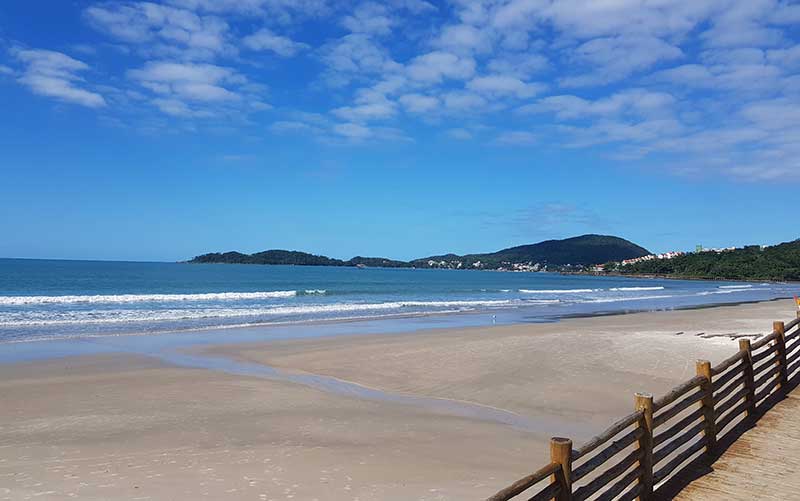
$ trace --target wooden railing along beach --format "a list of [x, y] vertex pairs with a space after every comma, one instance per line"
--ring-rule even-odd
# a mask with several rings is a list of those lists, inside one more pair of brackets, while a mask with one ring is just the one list
[[739, 351], [713, 367], [706, 359], [696, 361], [696, 376], [679, 385], [657, 400], [651, 394], [639, 393], [635, 394], [635, 410], [578, 449], [573, 451], [572, 441], [565, 438], [552, 438], [550, 445], [551, 463], [492, 495], [487, 501], [504, 501], [523, 499], [530, 501], [554, 500], [558, 501], [660, 499], [671, 481], [698, 461], [712, 462], [719, 452], [719, 442], [736, 441], [742, 425], [752, 424], [775, 397], [797, 384], [800, 377], [800, 312], [792, 322], [774, 322], [771, 333], [753, 342], [749, 339], [739, 339]]

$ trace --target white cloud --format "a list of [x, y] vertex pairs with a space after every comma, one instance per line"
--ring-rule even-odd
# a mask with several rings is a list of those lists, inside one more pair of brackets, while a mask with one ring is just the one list
[[800, 131], [800, 101], [787, 98], [777, 98], [777, 99], [757, 101], [744, 106], [741, 111], [742, 116], [758, 126], [759, 129], [773, 132], [776, 131], [787, 131], [792, 128]]
[[501, 4], [492, 14], [492, 23], [500, 28], [505, 29], [521, 26], [535, 27], [539, 24], [546, 23], [569, 36], [582, 39], [613, 35], [626, 32], [656, 36], [681, 35], [688, 33], [728, 0], [694, 0], [690, 2], [670, 1], [651, 2], [638, 0], [604, 1], [588, 2], [584, 0], [512, 0]]
[[653, 147], [648, 144], [668, 138], [673, 138], [688, 131], [678, 120], [670, 118], [663, 119], [647, 119], [639, 121], [624, 121], [615, 119], [611, 120], [603, 119], [584, 127], [570, 126], [565, 126], [561, 129], [572, 137], [570, 145], [574, 147], [585, 147], [609, 143], [633, 143], [639, 147], [643, 144]]
[[473, 26], [466, 24], [444, 26], [441, 32], [436, 43], [440, 47], [458, 52], [465, 51], [471, 51], [486, 52], [491, 49], [491, 42], [489, 33], [478, 29]]
[[319, 126], [296, 120], [285, 120], [281, 121], [277, 121], [271, 124], [269, 128], [272, 132], [279, 133], [309, 133], [317, 135], [323, 133], [323, 129]]
[[432, 83], [439, 83], [445, 79], [465, 80], [474, 74], [476, 65], [473, 58], [466, 56], [460, 56], [444, 51], [433, 51], [420, 56], [415, 57], [406, 68], [408, 76], [414, 80]]
[[707, 86], [712, 82], [714, 77], [706, 66], [699, 64], [687, 64], [663, 70], [656, 73], [651, 76], [652, 80], [669, 82], [669, 83], [693, 86]]
[[773, 64], [783, 68], [796, 70], [800, 69], [800, 44], [798, 44], [788, 48], [771, 50], [766, 53], [767, 59]]
[[494, 73], [502, 74], [516, 77], [522, 80], [528, 79], [537, 73], [541, 73], [548, 68], [549, 64], [548, 58], [539, 53], [522, 52], [520, 53], [507, 53], [502, 51], [486, 63], [487, 69]]
[[[240, 124], [257, 125], [248, 113], [268, 108], [265, 83], [276, 86], [271, 92], [284, 103], [260, 128], [274, 133], [297, 133], [330, 143], [409, 139], [397, 124], [421, 120], [453, 139], [472, 139], [477, 127], [463, 124], [465, 115], [492, 127], [480, 133], [497, 145], [559, 143], [564, 147], [598, 148], [604, 156], [644, 163], [668, 158], [676, 165], [762, 179], [786, 174], [800, 156], [800, 129], [795, 112], [800, 95], [800, 47], [795, 28], [800, 19], [800, 7], [790, 0], [608, 0], [455, 0], [439, 9], [426, 0], [335, 2], [328, 0], [166, 0], [160, 3], [135, 0], [91, 0], [84, 10], [85, 21], [105, 35], [108, 41], [87, 46], [76, 40], [59, 44], [99, 60], [116, 51], [107, 76], [89, 72], [88, 65], [69, 56], [14, 54], [12, 68], [0, 65], [0, 77], [7, 74], [37, 93], [95, 108], [113, 102], [115, 111], [147, 113], [144, 103], [167, 115], [188, 119], [241, 118]], [[317, 115], [290, 110], [297, 101], [313, 106], [322, 99], [329, 103]], [[332, 28], [324, 33], [313, 31], [318, 24]], [[277, 57], [265, 58], [256, 51], [273, 52]], [[309, 57], [287, 60], [304, 51]], [[92, 84], [80, 78], [92, 73]], [[517, 109], [511, 118], [500, 114]]]
[[129, 71], [127, 75], [136, 80], [143, 82], [174, 84], [180, 85], [185, 83], [215, 85], [221, 82], [242, 83], [246, 80], [232, 69], [211, 64], [181, 63], [161, 61], [147, 63], [143, 68]]
[[299, 134], [305, 137], [311, 137], [324, 144], [359, 144], [368, 139], [373, 142], [404, 142], [413, 141], [403, 131], [396, 128], [383, 126], [370, 126], [362, 122], [340, 122], [334, 121], [321, 114], [302, 112], [290, 112], [289, 119], [273, 122], [268, 129], [275, 134]]
[[201, 16], [189, 10], [147, 2], [111, 2], [103, 4], [91, 6], [85, 10], [85, 16], [94, 27], [124, 42], [129, 43], [140, 52], [147, 56], [176, 57], [183, 59], [209, 59], [221, 53], [235, 53], [235, 48], [228, 41], [229, 26], [223, 19], [212, 15]]
[[325, 45], [321, 50], [321, 58], [328, 68], [326, 75], [327, 82], [335, 86], [345, 85], [354, 79], [362, 79], [368, 76], [381, 76], [393, 70], [399, 69], [400, 65], [393, 60], [387, 50], [365, 34], [350, 34]]
[[585, 74], [562, 78], [561, 83], [565, 86], [582, 86], [604, 84], [621, 80], [636, 72], [648, 69], [658, 63], [679, 58], [684, 54], [681, 49], [658, 38], [637, 36], [618, 36], [616, 37], [596, 38], [584, 43], [575, 49], [572, 54], [576, 61], [589, 66], [590, 71]]
[[368, 127], [354, 123], [341, 123], [343, 124], [338, 124], [333, 127], [334, 132], [349, 139], [354, 139], [356, 140], [369, 138], [373, 134]]
[[396, 115], [396, 104], [386, 97], [385, 93], [373, 88], [371, 89], [361, 89], [358, 93], [353, 106], [347, 106], [334, 109], [332, 113], [340, 118], [353, 122], [359, 122], [380, 119], [385, 119]]
[[12, 55], [26, 66], [18, 81], [36, 94], [92, 108], [104, 107], [107, 103], [103, 96], [98, 93], [86, 89], [84, 80], [77, 74], [89, 69], [87, 64], [62, 53], [48, 50], [34, 49], [12, 49]]
[[328, 0], [166, 0], [172, 5], [191, 10], [222, 14], [229, 13], [241, 15], [270, 18], [283, 24], [309, 17], [318, 17], [330, 13], [332, 7]]
[[164, 61], [146, 63], [142, 68], [129, 70], [126, 75], [132, 80], [155, 95], [152, 102], [160, 111], [173, 116], [203, 118], [239, 112], [260, 111], [271, 107], [267, 104], [262, 102], [260, 96], [264, 91], [262, 86], [252, 84], [242, 75], [230, 68], [204, 63], [188, 63]]
[[422, 0], [391, 0], [390, 2], [394, 7], [407, 10], [413, 14], [419, 14], [425, 12], [434, 12], [438, 8], [429, 2]]
[[480, 112], [488, 105], [488, 101], [479, 95], [474, 93], [461, 91], [453, 91], [444, 95], [444, 102], [446, 107], [452, 111], [461, 112]]
[[242, 41], [243, 45], [249, 49], [259, 51], [269, 50], [283, 57], [291, 57], [301, 51], [309, 48], [308, 44], [293, 41], [289, 38], [278, 35], [265, 27], [256, 32], [243, 38]]
[[677, 103], [672, 95], [661, 92], [654, 92], [641, 89], [629, 89], [607, 97], [591, 100], [572, 95], [560, 95], [546, 97], [533, 104], [521, 107], [519, 111], [523, 113], [531, 113], [552, 112], [559, 120], [570, 120], [592, 116], [605, 117], [612, 117], [626, 115], [637, 117], [642, 117], [669, 114], [675, 111], [673, 107]]
[[762, 92], [768, 89], [778, 88], [783, 72], [779, 66], [764, 64], [719, 64], [713, 65], [687, 64], [657, 72], [648, 77], [649, 81], [670, 83], [691, 88], [706, 89], [712, 89], [722, 91], [733, 91], [745, 93]]
[[425, 113], [430, 112], [438, 108], [440, 104], [439, 98], [421, 94], [412, 93], [401, 96], [398, 100], [408, 112], [415, 113]]
[[184, 102], [173, 98], [157, 98], [152, 100], [152, 104], [154, 105], [165, 114], [178, 117], [193, 118], [204, 118], [213, 116], [213, 113], [209, 111], [201, 109], [194, 109]]
[[780, 42], [782, 38], [781, 31], [767, 25], [766, 20], [771, 17], [777, 6], [775, 0], [750, 0], [746, 2], [729, 2], [712, 20], [712, 27], [701, 35], [709, 45], [719, 47], [748, 47], [771, 46]]
[[526, 83], [515, 77], [504, 75], [488, 75], [474, 78], [465, 85], [469, 89], [476, 92], [492, 95], [510, 95], [519, 98], [529, 98], [544, 91], [545, 86], [541, 84], [530, 83]]
[[341, 118], [356, 122], [388, 118], [392, 116], [396, 113], [394, 103], [387, 101], [382, 102], [373, 102], [352, 106], [341, 107], [333, 110], [332, 113]]
[[356, 7], [352, 14], [346, 16], [342, 19], [341, 24], [353, 33], [361, 33], [383, 35], [389, 34], [396, 21], [391, 16], [387, 7], [378, 3], [370, 2], [365, 2]]

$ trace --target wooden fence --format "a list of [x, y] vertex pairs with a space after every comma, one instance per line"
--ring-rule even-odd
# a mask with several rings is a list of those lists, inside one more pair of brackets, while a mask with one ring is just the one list
[[775, 322], [771, 333], [752, 343], [749, 339], [740, 339], [738, 352], [715, 366], [704, 360], [697, 361], [695, 377], [679, 385], [662, 397], [654, 400], [652, 395], [639, 392], [635, 396], [635, 411], [620, 420], [577, 450], [573, 450], [571, 439], [552, 438], [550, 447], [551, 463], [493, 495], [486, 501], [508, 501], [514, 499], [525, 499], [529, 501], [561, 501], [654, 499], [658, 493], [658, 488], [703, 454], [713, 459], [718, 440], [732, 432], [736, 425], [748, 419], [755, 420], [768, 397], [786, 389], [790, 381], [800, 380], [800, 312], [792, 322]]

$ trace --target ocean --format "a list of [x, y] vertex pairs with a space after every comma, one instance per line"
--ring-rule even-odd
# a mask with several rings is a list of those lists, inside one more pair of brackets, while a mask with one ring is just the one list
[[362, 319], [371, 320], [480, 313], [499, 323], [551, 321], [567, 316], [694, 307], [790, 297], [800, 290], [798, 284], [697, 281], [481, 271], [238, 265], [196, 265], [173, 263], [0, 259], [0, 343], [127, 334], [139, 334], [250, 326], [295, 324]]

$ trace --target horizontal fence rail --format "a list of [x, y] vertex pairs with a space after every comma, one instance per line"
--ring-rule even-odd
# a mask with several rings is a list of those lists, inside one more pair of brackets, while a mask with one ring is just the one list
[[576, 450], [572, 450], [572, 441], [564, 438], [551, 438], [550, 463], [498, 492], [485, 501], [506, 501], [524, 499], [529, 501], [644, 500], [654, 499], [660, 485], [684, 470], [686, 466], [706, 454], [712, 459], [719, 439], [728, 437], [737, 425], [747, 419], [755, 420], [769, 397], [783, 391], [800, 376], [800, 311], [796, 318], [787, 323], [774, 321], [772, 332], [752, 343], [749, 339], [739, 339], [739, 351], [715, 366], [703, 359], [696, 362], [696, 375], [656, 400], [650, 394], [640, 393], [635, 394], [635, 410]]

